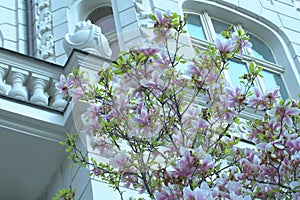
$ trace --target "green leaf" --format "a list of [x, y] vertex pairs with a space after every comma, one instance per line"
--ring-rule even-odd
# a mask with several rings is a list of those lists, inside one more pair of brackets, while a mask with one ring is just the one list
[[72, 146], [70, 146], [66, 148], [65, 152], [70, 153], [68, 152], [72, 151], [73, 147], [72, 149]]
[[240, 124], [240, 121], [238, 117], [236, 117], [235, 116], [234, 121], [236, 124]]
[[157, 21], [157, 19], [155, 15], [154, 14], [150, 14], [150, 18], [154, 21]]

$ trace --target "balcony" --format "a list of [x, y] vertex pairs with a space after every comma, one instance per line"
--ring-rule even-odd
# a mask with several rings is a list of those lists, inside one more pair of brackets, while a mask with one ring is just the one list
[[[72, 103], [63, 99], [62, 95], [57, 92], [54, 86], [59, 80], [61, 74], [67, 75], [73, 68], [84, 67], [88, 70], [96, 69], [100, 67], [102, 62], [109, 62], [98, 57], [76, 50], [71, 54], [65, 66], [60, 66], [23, 55], [15, 52], [0, 48], [0, 155], [2, 159], [0, 167], [0, 199], [21, 199], [25, 200], [38, 199], [43, 199], [45, 193], [52, 197], [59, 188], [67, 187], [71, 180], [53, 181], [54, 174], [60, 171], [61, 167], [67, 162], [66, 154], [63, 148], [57, 142], [65, 140], [65, 132], [76, 132], [72, 112]], [[53, 185], [58, 188], [52, 189]], [[16, 190], [17, 188], [18, 192], [11, 192]]]

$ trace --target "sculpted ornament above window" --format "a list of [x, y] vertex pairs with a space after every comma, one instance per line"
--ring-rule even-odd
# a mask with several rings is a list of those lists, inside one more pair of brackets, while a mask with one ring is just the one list
[[70, 55], [73, 49], [79, 49], [93, 54], [107, 58], [110, 58], [112, 54], [112, 50], [111, 50], [107, 39], [103, 34], [100, 27], [91, 23], [91, 21], [87, 20], [88, 21], [83, 21], [78, 23], [76, 26], [74, 33], [69, 33], [65, 35], [65, 38], [63, 44], [65, 50], [68, 56]]

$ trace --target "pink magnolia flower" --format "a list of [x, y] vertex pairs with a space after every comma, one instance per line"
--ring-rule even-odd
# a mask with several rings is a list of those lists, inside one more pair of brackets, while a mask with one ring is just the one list
[[77, 103], [80, 99], [84, 97], [85, 93], [83, 88], [82, 90], [82, 87], [78, 87], [76, 88], [71, 90], [70, 92], [72, 97], [72, 101], [73, 103]]
[[97, 149], [101, 155], [105, 157], [106, 156], [110, 157], [111, 155], [112, 157], [112, 145], [110, 144], [104, 139], [100, 137], [93, 137], [93, 140], [91, 142], [91, 146], [94, 150]]
[[156, 200], [173, 200], [177, 199], [177, 198], [176, 194], [172, 193], [174, 192], [172, 191], [168, 188], [164, 186], [163, 186], [161, 190], [162, 191], [160, 191], [155, 194]]
[[65, 76], [63, 75], [60, 76], [60, 80], [59, 82], [55, 84], [56, 89], [62, 94], [63, 94], [65, 97], [68, 91], [67, 80]]
[[188, 129], [187, 130], [187, 131], [194, 132], [200, 131], [200, 132], [204, 133], [204, 132], [207, 126], [208, 128], [209, 124], [206, 120], [202, 119], [199, 115], [198, 119], [192, 120], [191, 123], [192, 127]]
[[158, 44], [160, 44], [164, 42], [169, 39], [171, 31], [169, 30], [171, 29], [165, 28], [161, 28], [154, 30], [154, 35], [153, 40]]
[[233, 181], [229, 181], [227, 185], [227, 188], [230, 193], [233, 192], [236, 194], [240, 194], [242, 187], [242, 186], [239, 182]]
[[254, 89], [254, 96], [251, 96], [248, 100], [247, 102], [249, 106], [254, 107], [255, 107], [260, 110], [262, 110], [266, 109], [266, 100], [265, 100], [263, 95], [260, 90], [261, 89], [255, 88]]
[[148, 79], [142, 79], [140, 82], [142, 86], [147, 87], [153, 88], [155, 89], [159, 88], [162, 89], [164, 83], [163, 80], [160, 79], [160, 75], [158, 71], [156, 70], [154, 70], [151, 75], [151, 79], [147, 80]]
[[202, 182], [199, 189], [199, 187], [198, 187], [193, 190], [190, 189], [190, 187], [187, 187], [183, 188], [183, 196], [184, 200], [209, 200], [216, 199], [212, 196], [211, 191], [211, 189], [206, 182]]
[[88, 134], [94, 133], [98, 133], [101, 129], [101, 125], [98, 119], [89, 119], [85, 121], [84, 122], [84, 130], [83, 128], [82, 132]]
[[195, 157], [191, 154], [193, 153], [187, 150], [182, 156], [180, 160], [176, 161], [175, 167], [174, 165], [173, 167], [174, 171], [171, 171], [170, 174], [175, 177], [179, 177], [186, 178], [190, 177], [194, 172], [195, 171], [195, 167], [194, 165], [196, 161]]
[[127, 165], [128, 165], [130, 158], [127, 156], [125, 151], [121, 151], [120, 153], [113, 158], [109, 159], [111, 160], [109, 161], [112, 166], [117, 168], [121, 168], [126, 166]]
[[207, 171], [212, 168], [213, 168], [215, 164], [212, 159], [212, 156], [210, 154], [206, 154], [202, 160], [201, 164], [199, 168], [201, 171]]
[[171, 20], [168, 13], [164, 14], [163, 14], [159, 11], [158, 11], [155, 13], [156, 19], [154, 26], [154, 35], [153, 40], [158, 44], [160, 44], [165, 41], [170, 37], [170, 27], [169, 27]]
[[268, 114], [272, 117], [276, 117], [278, 116], [284, 126], [285, 124], [291, 127], [293, 126], [292, 118], [290, 117], [299, 115], [300, 111], [300, 109], [296, 108], [297, 107], [292, 107], [292, 104], [290, 100], [286, 100], [282, 106], [281, 105], [277, 105], [274, 109], [270, 110], [267, 111], [267, 115]]
[[171, 65], [170, 67], [171, 61], [168, 54], [164, 51], [160, 51], [159, 54], [160, 55], [156, 58], [152, 64], [153, 64], [153, 68], [161, 72], [163, 72], [168, 69], [170, 69]]
[[167, 17], [171, 14], [168, 10], [164, 15], [162, 12], [158, 11], [156, 11], [155, 14], [157, 20], [155, 24], [154, 23], [154, 27], [158, 27], [156, 26], [163, 27], [161, 26], [166, 27], [171, 23], [169, 22], [171, 22], [169, 17]]
[[296, 151], [300, 151], [300, 137], [297, 137], [299, 138], [288, 140], [287, 139], [286, 144], [287, 150], [291, 153]]
[[236, 115], [237, 117], [237, 111], [233, 108], [229, 106], [230, 101], [229, 103], [228, 98], [226, 95], [222, 95], [218, 98], [220, 98], [220, 104], [221, 110], [219, 112], [220, 118], [224, 118], [223, 119], [228, 121], [228, 123], [233, 123], [233, 120]]
[[265, 98], [267, 98], [269, 103], [273, 104], [274, 103], [280, 98], [280, 91], [279, 93], [280, 88], [278, 87], [276, 88], [272, 91], [268, 90], [266, 90]]
[[143, 126], [148, 126], [149, 124], [148, 111], [144, 108], [142, 109], [141, 109], [140, 113], [136, 114], [134, 118], [133, 117], [133, 121]]
[[154, 48], [149, 47], [151, 48], [142, 48], [135, 50], [133, 50], [133, 52], [140, 53], [142, 53], [146, 56], [154, 56], [156, 53], [157, 55], [158, 49]]
[[249, 195], [244, 196], [242, 195], [237, 195], [236, 193], [232, 192], [230, 192], [230, 199], [235, 200], [252, 200], [251, 196]]
[[128, 109], [129, 105], [129, 99], [125, 94], [121, 94], [120, 96], [119, 94], [114, 102], [115, 105], [113, 106], [115, 107], [114, 111], [113, 115], [114, 114], [118, 115], [118, 111], [120, 111], [120, 112], [124, 110]]
[[225, 92], [227, 93], [228, 97], [228, 106], [233, 107], [234, 105], [238, 105], [241, 104], [241, 103], [243, 99], [241, 95], [242, 94], [242, 90], [240, 86], [237, 86], [235, 90], [232, 88], [228, 86], [226, 87], [225, 88]]
[[251, 42], [250, 42], [247, 40], [242, 39], [238, 34], [239, 33], [234, 32], [232, 35], [233, 40], [233, 44], [238, 48], [240, 49], [240, 54], [242, 54], [244, 50], [245, 49], [252, 48], [252, 46]]
[[277, 87], [276, 89], [272, 91], [268, 90], [265, 91], [265, 93], [262, 93], [259, 88], [254, 88], [254, 96], [251, 96], [248, 100], [247, 102], [249, 106], [257, 108], [259, 110], [264, 110], [268, 108], [269, 106], [274, 104], [280, 96], [279, 92], [279, 88]]
[[216, 40], [216, 45], [220, 52], [222, 53], [226, 53], [232, 51], [234, 48], [234, 44], [232, 39], [230, 38], [223, 38], [217, 37]]
[[99, 115], [99, 112], [100, 106], [99, 106], [95, 104], [90, 104], [90, 106], [84, 114], [84, 115], [88, 117], [88, 118], [97, 119]]

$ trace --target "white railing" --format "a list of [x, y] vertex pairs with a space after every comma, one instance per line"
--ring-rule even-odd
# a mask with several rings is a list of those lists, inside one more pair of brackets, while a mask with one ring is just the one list
[[59, 80], [61, 74], [67, 75], [71, 72], [72, 68], [80, 68], [85, 71], [87, 76], [93, 77], [94, 73], [106, 64], [111, 62], [111, 60], [78, 50], [74, 49], [65, 65], [66, 66], [60, 66], [47, 62], [20, 54], [6, 49], [0, 48], [0, 98], [9, 98], [20, 101], [20, 103], [24, 102], [46, 108], [56, 110], [61, 112], [65, 111], [68, 101], [56, 90], [55, 85]]
[[0, 49], [0, 95], [3, 97], [7, 97], [15, 99], [48, 108], [60, 111], [64, 111], [68, 103], [63, 97], [55, 88], [55, 83], [59, 81], [59, 76], [64, 73], [65, 69], [62, 67], [35, 59], [13, 52], [4, 49]]

